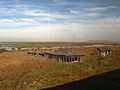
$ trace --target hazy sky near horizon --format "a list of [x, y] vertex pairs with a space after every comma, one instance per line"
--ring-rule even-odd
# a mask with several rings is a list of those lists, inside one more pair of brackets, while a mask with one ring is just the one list
[[105, 40], [120, 41], [120, 0], [0, 0], [0, 41], [76, 41], [95, 40]]

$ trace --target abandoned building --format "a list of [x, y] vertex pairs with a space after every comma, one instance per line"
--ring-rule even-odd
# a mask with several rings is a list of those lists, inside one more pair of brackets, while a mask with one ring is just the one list
[[105, 57], [106, 56], [111, 56], [112, 54], [112, 50], [107, 48], [96, 48], [95, 50], [95, 54], [98, 55]]
[[71, 53], [67, 54], [53, 53], [49, 52], [45, 52], [45, 56], [51, 59], [55, 59], [59, 61], [65, 62], [69, 62], [67, 63], [72, 62], [78, 62], [83, 60], [83, 58], [84, 54]]
[[50, 59], [54, 59], [62, 62], [69, 62], [67, 63], [72, 62], [82, 62], [83, 58], [85, 55], [81, 53], [77, 53], [72, 51], [73, 52], [68, 52], [68, 50], [60, 49], [56, 50], [54, 52], [52, 51], [38, 52], [27, 52], [27, 54], [38, 55], [46, 57]]

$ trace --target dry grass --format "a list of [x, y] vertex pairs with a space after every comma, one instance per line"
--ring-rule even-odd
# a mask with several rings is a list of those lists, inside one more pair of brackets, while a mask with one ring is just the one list
[[[76, 80], [79, 80], [88, 77], [98, 74], [115, 69], [120, 68], [120, 49], [119, 47], [118, 47], [111, 48], [114, 50], [114, 54], [110, 57], [103, 58], [95, 56], [90, 56], [89, 54], [92, 49], [92, 48], [86, 48], [82, 49], [88, 51], [88, 53], [89, 57], [87, 60], [81, 63], [80, 62], [76, 63], [69, 63], [56, 62], [58, 61], [48, 59], [44, 57], [34, 56], [27, 55], [26, 52], [5, 52], [0, 54], [0, 90], [36, 90], [44, 88], [51, 87], [69, 82]], [[74, 48], [74, 50], [82, 50], [81, 48], [77, 49]]]

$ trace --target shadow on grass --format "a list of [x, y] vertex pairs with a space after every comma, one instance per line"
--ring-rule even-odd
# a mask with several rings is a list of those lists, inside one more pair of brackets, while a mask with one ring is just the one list
[[42, 90], [120, 90], [120, 69], [119, 69], [112, 71], [97, 75], [84, 79], [83, 80], [75, 81], [62, 85], [50, 88], [44, 89]]

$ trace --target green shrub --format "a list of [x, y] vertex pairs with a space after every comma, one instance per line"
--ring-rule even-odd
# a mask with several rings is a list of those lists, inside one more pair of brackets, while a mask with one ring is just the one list
[[6, 52], [7, 51], [3, 48], [4, 49], [0, 49], [0, 53]]

